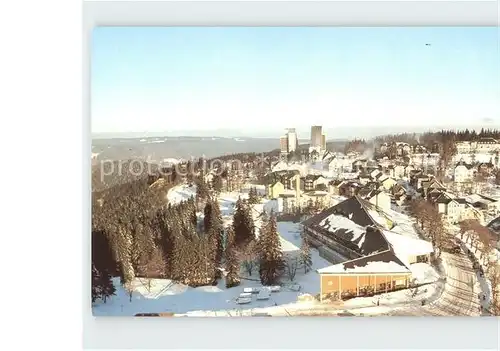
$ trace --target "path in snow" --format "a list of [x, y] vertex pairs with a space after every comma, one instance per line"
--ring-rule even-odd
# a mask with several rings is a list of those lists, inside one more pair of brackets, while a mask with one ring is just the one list
[[406, 316], [410, 315], [415, 316], [480, 316], [478, 296], [477, 278], [471, 262], [467, 255], [462, 252], [458, 254], [451, 254], [443, 252], [441, 256], [445, 265], [447, 278], [444, 291], [440, 298], [433, 303], [424, 306], [403, 308], [386, 313], [386, 315], [391, 315]]

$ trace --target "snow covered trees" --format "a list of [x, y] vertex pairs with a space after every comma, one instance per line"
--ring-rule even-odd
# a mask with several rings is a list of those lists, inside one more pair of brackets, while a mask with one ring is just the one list
[[309, 243], [308, 243], [306, 238], [303, 234], [302, 237], [302, 242], [300, 250], [300, 263], [304, 269], [304, 272], [306, 275], [311, 268], [312, 266], [312, 260]]
[[91, 276], [92, 302], [94, 302], [98, 299], [102, 299], [105, 303], [107, 298], [115, 294], [115, 289], [111, 277], [117, 273], [117, 262], [115, 261], [111, 245], [106, 234], [102, 231], [92, 230], [92, 267]]
[[277, 231], [277, 225], [275, 216], [272, 213], [269, 220], [262, 224], [259, 239], [259, 249], [260, 253], [259, 266], [259, 273], [261, 281], [263, 285], [272, 285], [278, 283], [285, 266], [281, 249], [280, 237]]
[[116, 290], [114, 286], [110, 276], [107, 270], [99, 271], [93, 263], [92, 268], [92, 279], [91, 283], [92, 295], [92, 302], [94, 302], [98, 299], [102, 299], [105, 303], [107, 298], [115, 294]]
[[210, 199], [205, 206], [204, 213], [204, 229], [207, 237], [209, 249], [209, 259], [213, 262], [215, 270], [215, 277], [220, 277], [220, 269], [222, 261], [223, 251], [223, 230], [222, 219], [218, 202]]
[[251, 187], [249, 190], [249, 194], [248, 203], [251, 204], [256, 204], [260, 202], [260, 200], [256, 187]]
[[232, 226], [229, 226], [226, 230], [226, 242], [224, 255], [225, 257], [225, 262], [226, 278], [225, 276], [226, 283], [226, 287], [229, 288], [240, 285], [240, 263], [234, 239], [235, 237]]

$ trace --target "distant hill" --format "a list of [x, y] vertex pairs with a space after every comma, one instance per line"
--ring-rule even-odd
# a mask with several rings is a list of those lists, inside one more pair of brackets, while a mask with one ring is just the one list
[[119, 185], [130, 183], [137, 180], [146, 179], [149, 173], [149, 171], [154, 172], [158, 169], [157, 165], [135, 160], [124, 161], [104, 162], [101, 164], [93, 166], [92, 171], [92, 178], [91, 180], [92, 192], [98, 192]]

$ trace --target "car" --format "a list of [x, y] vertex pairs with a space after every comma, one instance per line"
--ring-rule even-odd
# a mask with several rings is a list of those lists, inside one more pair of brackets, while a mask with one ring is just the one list
[[134, 316], [136, 317], [160, 317], [160, 314], [158, 313], [139, 313]]

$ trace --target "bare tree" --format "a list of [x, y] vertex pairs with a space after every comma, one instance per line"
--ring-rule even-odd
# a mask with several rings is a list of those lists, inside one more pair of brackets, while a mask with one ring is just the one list
[[257, 266], [258, 253], [256, 241], [252, 240], [238, 251], [238, 257], [240, 262], [242, 262], [244, 268], [248, 275], [251, 276], [254, 270]]
[[475, 249], [476, 253], [480, 247], [480, 258], [483, 262], [483, 263], [488, 261], [491, 250], [494, 248], [493, 237], [488, 227], [482, 225], [477, 221], [473, 221], [472, 229], [474, 233], [474, 237]]
[[459, 221], [460, 232], [460, 236], [461, 240], [463, 240], [465, 235], [471, 230], [474, 224], [474, 220], [470, 219], [467, 219], [460, 222]]
[[433, 211], [429, 210], [426, 214], [429, 222], [429, 226], [428, 227], [433, 246], [436, 248], [437, 253], [437, 257], [440, 257], [444, 246], [446, 242], [451, 240], [450, 236], [447, 232], [443, 220], [441, 213], [440, 215], [433, 207]]
[[294, 281], [297, 271], [300, 265], [300, 261], [298, 256], [296, 255], [287, 255], [284, 260], [285, 268], [286, 273], [290, 281]]
[[498, 262], [491, 262], [488, 266], [487, 275], [491, 283], [492, 293], [490, 301], [490, 306], [489, 310], [492, 315], [499, 316], [500, 314], [500, 266]]

